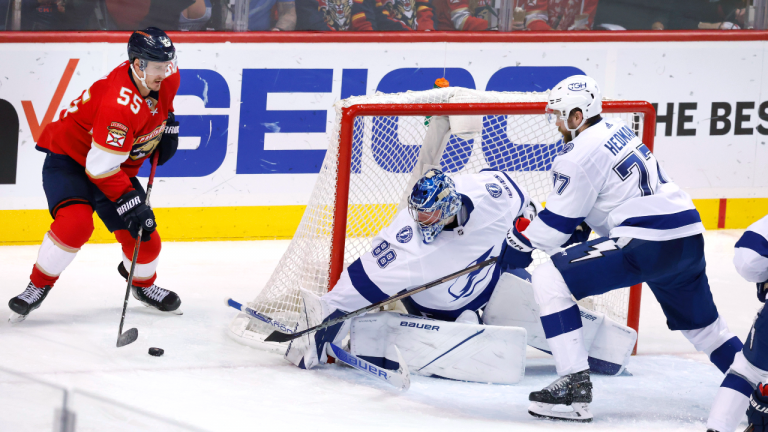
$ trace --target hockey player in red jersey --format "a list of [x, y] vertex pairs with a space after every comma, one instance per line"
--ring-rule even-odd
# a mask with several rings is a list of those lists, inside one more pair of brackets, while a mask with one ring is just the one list
[[136, 176], [143, 162], [155, 151], [160, 151], [158, 164], [166, 162], [176, 151], [178, 144], [178, 126], [173, 113], [173, 101], [180, 84], [174, 47], [169, 37], [160, 29], [149, 28], [132, 33], [128, 45], [128, 60], [94, 83], [60, 113], [59, 120], [46, 126], [35, 148], [47, 154], [43, 168], [43, 184], [53, 222], [45, 235], [27, 287], [24, 292], [9, 301], [13, 321], [21, 321], [33, 310], [38, 308], [66, 267], [72, 262], [80, 248], [88, 241], [94, 229], [92, 214], [96, 212], [122, 246], [123, 258], [119, 270], [129, 267], [139, 227], [143, 226], [142, 245], [139, 253], [131, 290], [134, 296], [144, 304], [162, 311], [177, 311], [181, 302], [177, 294], [154, 284], [161, 245], [153, 211], [145, 201], [146, 195]]

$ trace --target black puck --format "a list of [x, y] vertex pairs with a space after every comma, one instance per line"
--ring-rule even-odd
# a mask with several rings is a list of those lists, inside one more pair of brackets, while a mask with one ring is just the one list
[[160, 348], [151, 347], [150, 349], [149, 347], [149, 354], [153, 356], [161, 356], [164, 354], [164, 350]]

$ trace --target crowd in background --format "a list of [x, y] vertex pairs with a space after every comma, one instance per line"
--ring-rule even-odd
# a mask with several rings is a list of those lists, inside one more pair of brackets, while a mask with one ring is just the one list
[[[164, 30], [201, 31], [221, 31], [244, 30], [255, 31], [411, 31], [415, 30], [464, 31], [500, 30], [504, 31], [547, 30], [624, 30], [737, 29], [750, 28], [748, 0], [401, 0], [108, 0], [0, 0], [0, 27], [9, 30], [16, 28], [29, 31], [64, 30], [131, 30], [153, 26]], [[503, 22], [499, 18], [500, 4], [505, 2], [512, 17]], [[238, 4], [245, 8], [239, 19], [235, 10]], [[243, 24], [238, 28], [238, 18]]]

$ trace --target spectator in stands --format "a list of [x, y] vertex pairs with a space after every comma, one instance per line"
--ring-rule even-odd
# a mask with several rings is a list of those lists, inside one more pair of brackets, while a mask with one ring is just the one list
[[361, 31], [396, 31], [435, 30], [430, 0], [298, 0], [297, 6], [299, 12], [297, 29], [302, 30]]
[[662, 29], [669, 21], [669, 12], [665, 4], [665, 0], [600, 0], [599, 7], [596, 13], [593, 29], [598, 30], [639, 30]]
[[489, 23], [495, 21], [492, 17], [496, 14], [493, 1], [489, 0], [433, 0], [434, 12], [434, 18], [436, 30], [442, 30], [449, 31], [453, 30], [468, 31], [480, 31], [489, 29]]
[[739, 29], [744, 27], [746, 4], [745, 0], [677, 0], [670, 13], [669, 25], [661, 29]]
[[167, 31], [179, 29], [181, 13], [195, 5], [197, 0], [106, 0], [107, 9], [116, 29], [127, 30], [132, 30], [139, 28], [156, 27]]
[[[248, 29], [252, 31], [263, 31], [267, 30], [278, 31], [291, 31], [295, 29], [297, 21], [296, 4], [294, 0], [251, 0], [250, 4]], [[275, 3], [277, 6], [277, 20], [274, 26], [271, 25], [270, 13]]]
[[[374, 30], [379, 28], [374, 26], [376, 22], [376, 0], [296, 0], [296, 4], [298, 19], [296, 29], [301, 30], [329, 31]], [[359, 26], [353, 26], [353, 17], [356, 21]]]
[[383, 8], [378, 8], [378, 18], [380, 30], [419, 30], [424, 31], [435, 30], [432, 5], [430, 0], [383, 0]]
[[179, 20], [179, 30], [186, 31], [198, 31], [206, 29], [206, 24], [211, 20], [212, 12], [212, 8], [210, 0], [195, 0], [195, 3], [188, 8], [181, 12]]
[[[49, 31], [62, 30], [83, 30], [88, 28], [88, 22], [94, 11], [96, 0], [22, 0], [21, 21], [21, 30], [45, 30]], [[7, 1], [5, 9], [8, 10]]]
[[746, 2], [742, 0], [677, 0], [673, 2], [665, 0], [600, 0], [600, 6], [595, 19], [596, 29], [617, 30], [652, 30], [734, 29], [742, 28], [744, 24]]
[[517, 7], [521, 7], [526, 11], [525, 26], [528, 30], [590, 30], [594, 21], [598, 0], [527, 0], [519, 2], [523, 4]]

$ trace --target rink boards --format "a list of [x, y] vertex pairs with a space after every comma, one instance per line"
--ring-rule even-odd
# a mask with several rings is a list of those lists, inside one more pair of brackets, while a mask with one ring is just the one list
[[[314, 43], [269, 42], [270, 38], [237, 39], [232, 43], [208, 43], [204, 37], [177, 36], [182, 83], [175, 105], [182, 138], [177, 156], [158, 170], [153, 202], [165, 240], [290, 238], [298, 224], [319, 171], [334, 119], [333, 102], [351, 95], [430, 89], [435, 78], [445, 75], [454, 86], [497, 91], [544, 91], [566, 76], [584, 72], [597, 80], [607, 98], [646, 100], [657, 105], [658, 123], [654, 152], [672, 178], [692, 195], [707, 229], [745, 227], [768, 211], [768, 109], [768, 85], [764, 85], [768, 42], [760, 40], [533, 42], [512, 40], [475, 42], [418, 37], [410, 44], [393, 37], [377, 43], [317, 38]], [[14, 113], [18, 120], [16, 146], [6, 135], [0, 145], [0, 225], [0, 244], [38, 243], [50, 222], [41, 181], [43, 154], [33, 149], [43, 125], [58, 118], [58, 113], [92, 83], [127, 58], [122, 35], [111, 35], [99, 43], [12, 43], [0, 38], [0, 50], [15, 61], [2, 68], [0, 87], [0, 127], [13, 131]], [[99, 222], [92, 241], [112, 241], [104, 226]]]

